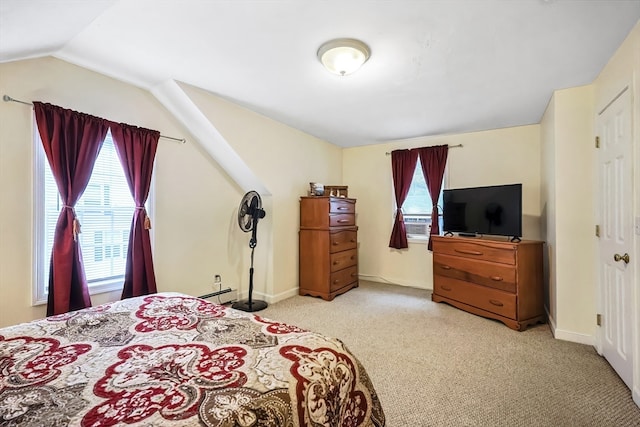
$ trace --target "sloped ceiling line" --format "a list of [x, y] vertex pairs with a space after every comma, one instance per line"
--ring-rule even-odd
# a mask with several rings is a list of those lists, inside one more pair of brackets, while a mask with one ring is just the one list
[[192, 134], [206, 151], [245, 192], [254, 190], [264, 196], [272, 195], [263, 183], [248, 166], [211, 122], [182, 89], [175, 80], [168, 80], [150, 89], [151, 92], [161, 103]]

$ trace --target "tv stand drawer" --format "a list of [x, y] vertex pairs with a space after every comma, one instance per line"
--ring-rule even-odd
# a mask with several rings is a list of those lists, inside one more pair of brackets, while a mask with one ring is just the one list
[[507, 243], [476, 238], [460, 238], [447, 240], [451, 238], [445, 238], [443, 239], [433, 240], [433, 253], [446, 254], [465, 258], [481, 260], [511, 265], [515, 265], [516, 261], [516, 252], [514, 244]]
[[453, 299], [478, 308], [513, 319], [517, 319], [516, 312], [516, 295], [488, 288], [470, 283], [444, 277], [440, 277], [434, 285], [434, 293], [450, 299]]
[[442, 276], [474, 283], [512, 293], [516, 293], [516, 271], [515, 266], [492, 263], [480, 260], [476, 260], [436, 253], [433, 256], [433, 269], [434, 275]]

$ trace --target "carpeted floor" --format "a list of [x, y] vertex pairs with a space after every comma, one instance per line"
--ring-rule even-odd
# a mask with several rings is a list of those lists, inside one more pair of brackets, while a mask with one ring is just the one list
[[376, 388], [386, 414], [388, 427], [452, 426], [552, 426], [556, 427], [575, 426], [621, 427], [640, 426], [640, 410], [633, 401], [629, 390], [603, 358], [598, 355], [593, 347], [554, 339], [547, 325], [540, 325], [521, 332], [514, 331], [498, 322], [473, 315], [447, 305], [430, 302], [430, 291], [362, 281], [360, 286], [328, 302], [318, 298], [297, 296], [269, 306], [260, 315], [340, 338], [364, 365]]

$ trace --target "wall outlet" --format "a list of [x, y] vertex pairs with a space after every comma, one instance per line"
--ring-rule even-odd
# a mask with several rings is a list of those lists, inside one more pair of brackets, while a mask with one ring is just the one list
[[214, 277], [214, 283], [216, 284], [220, 284], [221, 282], [221, 275], [217, 274]]

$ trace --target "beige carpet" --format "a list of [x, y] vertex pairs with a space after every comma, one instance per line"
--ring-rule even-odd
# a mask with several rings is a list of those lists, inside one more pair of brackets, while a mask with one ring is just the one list
[[376, 388], [386, 414], [388, 427], [451, 426], [609, 426], [613, 427], [640, 426], [640, 410], [632, 400], [631, 393], [607, 363], [592, 347], [553, 339], [548, 326], [540, 325], [521, 332], [514, 331], [498, 322], [473, 315], [447, 305], [430, 302], [430, 291], [362, 281], [360, 286], [328, 303], [318, 298], [297, 296], [269, 306], [261, 315], [342, 339], [366, 368]]

